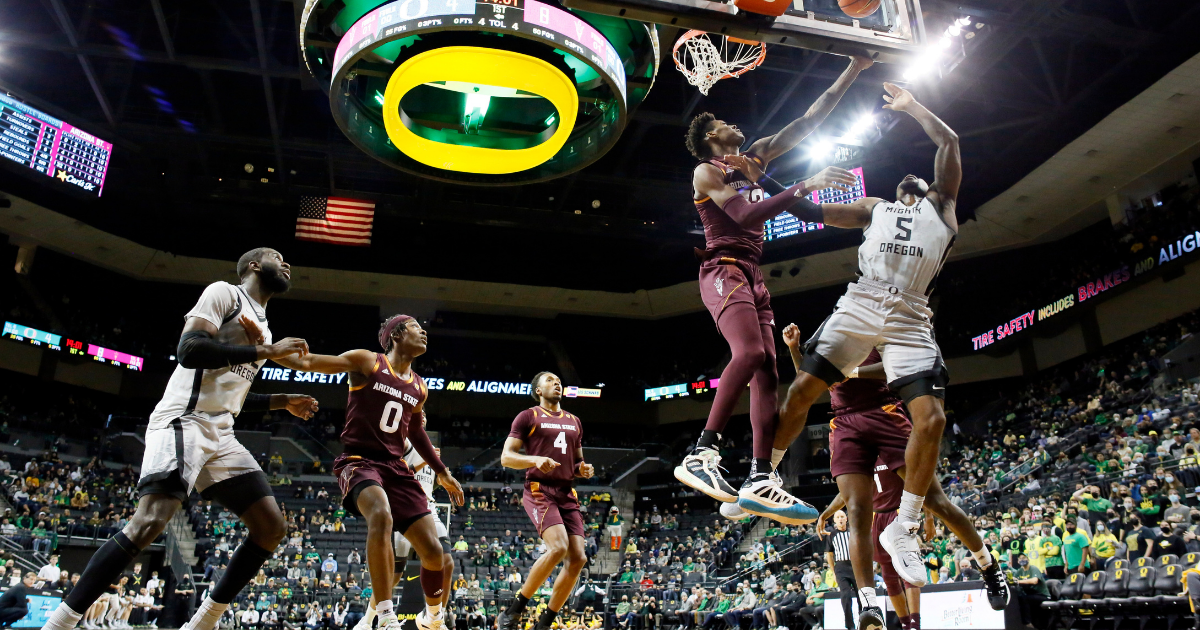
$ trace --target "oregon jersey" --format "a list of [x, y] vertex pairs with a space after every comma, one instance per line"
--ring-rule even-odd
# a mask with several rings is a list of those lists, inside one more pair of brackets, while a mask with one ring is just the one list
[[928, 294], [952, 247], [956, 234], [945, 222], [940, 212], [928, 198], [921, 198], [915, 205], [907, 206], [899, 202], [880, 202], [872, 208], [871, 221], [863, 232], [863, 242], [859, 248], [859, 272], [862, 277], [918, 294]]

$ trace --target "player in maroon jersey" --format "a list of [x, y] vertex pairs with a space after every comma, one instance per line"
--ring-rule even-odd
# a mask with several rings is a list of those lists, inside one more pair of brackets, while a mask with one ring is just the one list
[[[694, 201], [705, 230], [706, 250], [696, 252], [702, 261], [699, 274], [701, 296], [733, 356], [721, 375], [722, 387], [718, 389], [704, 429], [693, 452], [675, 469], [675, 476], [685, 484], [723, 502], [737, 502], [743, 510], [794, 525], [816, 520], [818, 510], [785, 492], [775, 471], [786, 450], [772, 448], [778, 422], [774, 319], [767, 290], [759, 266], [762, 251], [764, 222], [790, 209], [805, 193], [837, 185], [848, 187], [856, 181], [853, 173], [831, 166], [812, 178], [785, 190], [770, 180], [772, 198], [765, 199], [758, 177], [747, 177], [751, 161], [761, 174], [769, 162], [795, 147], [822, 123], [861, 71], [873, 65], [869, 58], [855, 57], [837, 81], [800, 117], [775, 134], [754, 141], [743, 155], [740, 150], [746, 138], [738, 128], [706, 112], [693, 118], [686, 139], [688, 149], [699, 161], [693, 172]], [[751, 418], [753, 441], [753, 460], [749, 476], [740, 490], [736, 490], [721, 477], [718, 452], [720, 436], [747, 384], [751, 389]]]
[[[873, 477], [878, 462], [903, 479], [905, 472], [905, 452], [912, 426], [902, 401], [888, 387], [880, 353], [873, 349], [867, 359], [844, 381], [830, 388], [831, 407], [835, 417], [831, 422], [829, 435], [831, 470], [846, 506], [850, 532], [850, 555], [856, 580], [862, 586], [858, 593], [861, 609], [858, 628], [862, 630], [881, 630], [884, 624], [883, 615], [875, 597], [872, 551], [880, 542], [876, 531], [870, 544], [867, 537], [873, 530], [871, 511], [876, 486]], [[940, 518], [972, 553], [982, 570], [992, 608], [1001, 611], [1008, 603], [1009, 593], [1004, 576], [966, 514], [950, 501], [935, 477], [924, 504], [926, 511]], [[798, 373], [803, 359], [798, 326], [791, 324], [782, 333]], [[883, 525], [884, 529], [894, 518], [898, 502]]]
[[[873, 515], [871, 533], [874, 546], [874, 561], [879, 564], [889, 598], [898, 617], [901, 630], [920, 630], [920, 588], [904, 582], [892, 565], [890, 556], [878, 541], [879, 534], [895, 519], [904, 486], [903, 479], [877, 459], [874, 476]], [[846, 506], [845, 497], [839, 493], [821, 515], [817, 523], [817, 534], [823, 537], [825, 523], [837, 511]]]
[[345, 451], [335, 460], [334, 468], [347, 510], [364, 518], [368, 526], [366, 549], [374, 603], [382, 630], [400, 630], [401, 626], [392, 607], [394, 557], [392, 539], [393, 528], [403, 533], [421, 560], [420, 582], [426, 598], [426, 608], [415, 617], [419, 630], [445, 630], [442, 603], [445, 571], [453, 569], [444, 562], [446, 550], [438, 539], [435, 517], [431, 514], [424, 491], [404, 459], [406, 438], [436, 474], [437, 482], [446, 489], [454, 504], [463, 505], [462, 487], [442, 463], [423, 426], [423, 406], [428, 396], [424, 380], [411, 369], [413, 360], [427, 351], [427, 335], [418, 322], [407, 315], [394, 315], [381, 326], [378, 339], [385, 353], [354, 349], [337, 356], [309, 354], [301, 359], [276, 361], [286, 367], [311, 372], [349, 375], [349, 392], [345, 426], [341, 436]]
[[530, 393], [539, 404], [517, 414], [503, 449], [501, 463], [507, 468], [527, 470], [523, 499], [524, 506], [548, 550], [535, 562], [513, 604], [498, 614], [496, 623], [499, 630], [516, 630], [528, 601], [545, 582], [557, 565], [565, 559], [566, 563], [555, 581], [550, 599], [534, 630], [549, 630], [572, 591], [586, 560], [584, 545], [585, 531], [578, 498], [572, 483], [575, 477], [590, 478], [595, 473], [592, 465], [585, 463], [581, 444], [582, 424], [579, 418], [561, 408], [563, 390], [561, 380], [552, 373], [542, 372], [533, 377]]

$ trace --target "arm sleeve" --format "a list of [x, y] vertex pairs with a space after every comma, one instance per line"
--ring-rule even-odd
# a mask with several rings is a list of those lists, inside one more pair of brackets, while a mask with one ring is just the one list
[[248, 393], [242, 406], [242, 411], [269, 411], [271, 402], [271, 394]]
[[181, 335], [177, 350], [179, 364], [188, 369], [218, 369], [257, 361], [257, 347], [252, 345], [242, 345], [224, 344], [214, 341], [210, 334], [204, 331], [189, 331]]
[[532, 412], [528, 410], [524, 410], [516, 416], [512, 424], [508, 437], [511, 437], [523, 440], [527, 438], [533, 423], [533, 416]]
[[772, 196], [778, 195], [784, 192], [787, 189], [781, 184], [769, 176], [764, 175], [758, 183], [762, 186], [765, 191]]
[[420, 455], [436, 474], [440, 474], [446, 471], [447, 468], [437, 455], [431, 442], [425, 430], [418, 419], [414, 418], [409, 422], [409, 439], [415, 451]]
[[756, 203], [751, 203], [739, 195], [733, 195], [721, 209], [743, 228], [760, 227], [762, 223], [782, 213], [790, 211], [792, 207], [803, 199], [795, 194], [802, 188], [802, 184], [797, 184], [772, 197]]

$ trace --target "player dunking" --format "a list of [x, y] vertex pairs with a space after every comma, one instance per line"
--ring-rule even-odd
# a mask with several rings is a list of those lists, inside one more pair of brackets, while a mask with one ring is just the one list
[[[273, 344], [264, 309], [271, 298], [290, 289], [290, 267], [276, 250], [259, 247], [242, 255], [236, 266], [240, 285], [216, 282], [206, 287], [198, 302], [187, 314], [177, 350], [178, 364], [147, 426], [137, 509], [127, 525], [94, 553], [75, 587], [51, 615], [45, 628], [63, 630], [74, 628], [84, 612], [117, 580], [123, 569], [160, 535], [193, 488], [236, 514], [247, 526], [248, 536], [231, 557], [226, 570], [184, 628], [190, 630], [212, 630], [234, 597], [257, 573], [285, 535], [286, 525], [264, 474], [254, 457], [234, 438], [234, 418], [243, 410], [287, 409], [291, 414], [308, 419], [317, 409], [315, 398], [293, 394], [249, 394], [250, 386], [264, 361], [295, 354], [302, 356], [309, 350], [303, 339], [287, 338]], [[263, 334], [248, 337], [243, 326], [252, 320]]]
[[367, 520], [367, 561], [373, 593], [372, 600], [382, 629], [398, 630], [402, 627], [392, 606], [394, 560], [392, 528], [402, 533], [416, 551], [421, 562], [420, 581], [427, 607], [415, 618], [419, 630], [444, 630], [445, 552], [427, 496], [404, 458], [406, 439], [434, 473], [456, 506], [464, 504], [461, 486], [442, 463], [425, 430], [423, 407], [428, 396], [424, 380], [412, 370], [412, 362], [427, 350], [427, 335], [418, 322], [407, 315], [394, 315], [381, 326], [378, 337], [383, 353], [360, 349], [334, 356], [310, 354], [298, 359], [278, 361], [294, 369], [328, 374], [349, 373], [349, 392], [345, 426], [341, 436], [345, 450], [334, 462], [334, 472], [342, 492], [345, 509]]
[[[905, 601], [905, 588], [878, 536], [896, 517], [903, 490], [905, 470], [905, 450], [912, 427], [901, 401], [888, 387], [882, 357], [873, 348], [865, 361], [851, 372], [850, 378], [830, 388], [831, 407], [835, 417], [830, 423], [831, 470], [840, 493], [822, 514], [822, 521], [844, 505], [848, 516], [850, 557], [860, 605], [859, 630], [879, 630], [884, 626], [883, 614], [875, 598], [872, 558], [880, 562], [885, 583], [904, 630], [919, 630], [919, 587], [925, 583], [908, 581], [916, 590], [908, 596], [915, 599], [911, 608]], [[982, 568], [991, 606], [1001, 611], [1009, 601], [1006, 581], [967, 515], [947, 498], [938, 481], [934, 479], [924, 506], [926, 511], [940, 517], [972, 553]], [[798, 373], [803, 365], [799, 329], [792, 323], [784, 329], [783, 337]]]
[[501, 463], [507, 468], [527, 470], [523, 498], [524, 507], [547, 548], [546, 552], [535, 562], [514, 602], [497, 616], [496, 625], [499, 630], [516, 630], [529, 600], [546, 581], [556, 566], [565, 559], [566, 563], [554, 583], [550, 599], [533, 630], [549, 630], [572, 592], [579, 575], [586, 562], [584, 543], [585, 531], [578, 498], [573, 486], [574, 477], [589, 478], [595, 473], [592, 465], [584, 463], [581, 443], [582, 424], [579, 418], [561, 408], [563, 389], [560, 379], [552, 373], [540, 372], [532, 380], [531, 393], [539, 405], [518, 413], [503, 448]]
[[[791, 524], [810, 522], [817, 518], [817, 510], [785, 492], [775, 471], [787, 448], [771, 449], [776, 433], [778, 376], [775, 361], [774, 318], [759, 264], [762, 251], [764, 221], [790, 210], [804, 193], [836, 185], [850, 186], [856, 180], [850, 172], [830, 166], [817, 176], [786, 190], [774, 183], [766, 190], [776, 196], [764, 200], [764, 188], [735, 170], [750, 161], [759, 169], [794, 147], [822, 123], [861, 71], [873, 65], [871, 59], [855, 57], [840, 77], [802, 116], [775, 134], [755, 141], [744, 154], [739, 151], [746, 138], [737, 128], [705, 112], [693, 118], [686, 139], [688, 150], [700, 161], [693, 174], [694, 201], [705, 230], [706, 248], [701, 254], [699, 281], [702, 299], [731, 350], [732, 358], [721, 375], [722, 387], [718, 389], [704, 429], [694, 449], [675, 470], [675, 476], [684, 483], [722, 502], [736, 502], [743, 510]], [[720, 475], [719, 438], [746, 386], [751, 385], [751, 417], [754, 457], [748, 479], [739, 491], [732, 488]]]
[[[914, 175], [907, 175], [898, 186], [896, 203], [868, 197], [850, 204], [817, 204], [801, 199], [795, 212], [805, 220], [820, 221], [833, 226], [863, 229], [863, 241], [858, 250], [860, 279], [850, 285], [834, 311], [804, 346], [804, 359], [781, 407], [776, 446], [785, 445], [803, 429], [811, 403], [828, 387], [842, 382], [877, 348], [881, 356], [888, 385], [904, 400], [914, 424], [905, 452], [905, 487], [895, 521], [881, 533], [880, 542], [891, 556], [897, 572], [907, 582], [921, 586], [927, 581], [916, 535], [922, 503], [931, 486], [945, 418], [942, 404], [948, 375], [933, 334], [932, 316], [926, 300], [958, 234], [954, 208], [962, 174], [957, 135], [943, 122], [916, 101], [908, 91], [885, 82], [887, 109], [906, 112], [915, 118], [938, 147], [935, 158], [935, 180], [932, 186]], [[990, 600], [1009, 597], [993, 580], [988, 582]], [[984, 571], [994, 563], [984, 550], [975, 557]]]

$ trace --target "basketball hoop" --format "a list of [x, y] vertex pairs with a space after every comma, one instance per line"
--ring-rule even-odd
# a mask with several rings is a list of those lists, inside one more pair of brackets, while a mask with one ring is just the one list
[[[758, 66], [765, 60], [766, 48], [765, 43], [708, 33], [697, 30], [689, 30], [678, 39], [673, 48], [673, 59], [678, 69], [687, 79], [690, 84], [696, 86], [702, 94], [706, 95], [711, 87], [719, 80], [737, 77]], [[712, 37], [718, 38], [719, 44], [713, 42]]]

